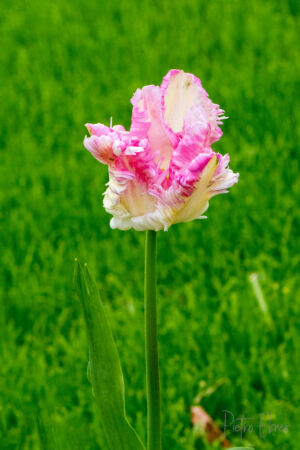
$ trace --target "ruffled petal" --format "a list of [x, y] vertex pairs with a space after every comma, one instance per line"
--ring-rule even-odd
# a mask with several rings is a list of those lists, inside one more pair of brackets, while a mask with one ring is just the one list
[[187, 168], [189, 165], [199, 154], [204, 153], [213, 152], [209, 147], [209, 142], [210, 126], [208, 122], [204, 111], [201, 105], [193, 107], [186, 113], [182, 136], [179, 143], [173, 152], [170, 164], [170, 172], [175, 171], [180, 171]]
[[85, 125], [91, 135], [99, 136], [99, 137], [103, 135], [108, 135], [111, 133], [111, 129], [108, 127], [100, 123], [94, 124], [87, 123]]
[[218, 162], [218, 167], [213, 178], [213, 182], [210, 189], [212, 195], [216, 195], [222, 193], [227, 193], [229, 188], [238, 182], [239, 177], [239, 173], [234, 173], [228, 166], [230, 159], [228, 154], [224, 155], [217, 154], [218, 159], [219, 163]]
[[209, 139], [210, 143], [214, 142], [221, 137], [222, 131], [218, 125], [222, 124], [223, 112], [218, 105], [213, 104], [209, 98], [207, 93], [203, 88], [199, 79], [192, 74], [184, 72], [180, 70], [171, 70], [164, 78], [161, 86], [162, 94], [162, 108], [166, 122], [175, 133], [181, 133], [183, 129], [187, 112], [193, 107], [200, 105], [205, 113], [208, 122], [210, 126], [210, 132]]
[[144, 182], [139, 182], [136, 178], [132, 180], [118, 180], [114, 174], [110, 172], [110, 179], [108, 183], [108, 187], [104, 195], [104, 206], [107, 212], [113, 215], [110, 224], [112, 228], [118, 228], [124, 230], [133, 228], [139, 231], [150, 229], [154, 229], [157, 231], [164, 228], [166, 224], [163, 210], [158, 207], [158, 202], [156, 197], [150, 194]]
[[140, 138], [147, 137], [149, 141], [152, 152], [156, 154], [156, 161], [160, 163], [160, 166], [164, 169], [168, 167], [171, 158], [173, 146], [164, 122], [161, 107], [161, 92], [159, 87], [157, 86], [150, 85], [136, 91], [131, 101], [133, 105], [132, 121], [130, 131], [131, 134]]
[[84, 137], [84, 145], [91, 154], [99, 161], [104, 164], [111, 165], [114, 161], [115, 158], [112, 147], [113, 143], [112, 139], [108, 135], [104, 134], [101, 136], [93, 135], [89, 137]]
[[217, 168], [217, 159], [214, 155], [207, 164], [194, 188], [193, 193], [186, 200], [174, 218], [174, 223], [185, 222], [191, 221], [195, 219], [200, 218], [205, 211], [208, 207], [208, 202], [212, 195], [210, 190], [210, 186], [212, 182], [213, 176]]

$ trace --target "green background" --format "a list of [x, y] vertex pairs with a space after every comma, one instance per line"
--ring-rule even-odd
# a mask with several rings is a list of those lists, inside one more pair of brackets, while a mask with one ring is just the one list
[[[225, 409], [237, 416], [255, 417], [255, 431], [241, 438], [238, 433], [229, 430], [228, 438], [236, 445], [250, 444], [258, 450], [299, 448], [300, 289], [299, 282], [299, 199], [300, 193], [299, 156], [296, 145], [299, 140], [299, 110], [296, 103], [297, 66], [300, 60], [297, 45], [298, 1], [189, 0], [151, 1], [36, 1], [18, 0], [0, 5], [0, 82], [1, 96], [0, 119], [0, 209], [1, 230], [0, 247], [1, 310], [0, 337], [0, 449], [38, 449], [41, 436], [45, 435], [50, 449], [99, 449], [101, 433], [86, 371], [88, 356], [82, 312], [72, 284], [74, 257], [87, 262], [98, 283], [118, 346], [125, 376], [127, 409], [132, 423], [144, 439], [146, 419], [143, 324], [143, 256], [144, 232], [109, 230], [109, 217], [100, 204], [108, 171], [89, 155], [82, 145], [85, 122], [121, 123], [129, 127], [131, 114], [130, 98], [137, 88], [147, 84], [159, 84], [169, 68], [179, 68], [197, 74], [214, 102], [222, 106], [230, 118], [223, 125], [224, 136], [213, 148], [231, 156], [231, 168], [240, 173], [240, 181], [226, 194], [212, 199], [207, 220], [173, 226], [167, 233], [160, 232], [158, 237], [159, 329], [164, 449], [211, 448], [204, 440], [194, 439], [190, 421], [190, 408], [201, 396], [201, 404], [222, 428]], [[249, 281], [251, 272], [257, 273], [272, 319], [271, 323], [266, 322]], [[259, 415], [270, 413], [272, 423], [289, 425], [288, 433], [274, 432], [259, 437]]]

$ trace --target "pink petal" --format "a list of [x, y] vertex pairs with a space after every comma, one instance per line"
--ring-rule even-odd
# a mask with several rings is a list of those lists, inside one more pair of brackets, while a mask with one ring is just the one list
[[85, 125], [89, 131], [91, 135], [101, 136], [104, 135], [109, 135], [111, 131], [110, 128], [104, 125], [99, 123], [97, 124], [91, 124], [89, 123]]
[[165, 119], [170, 128], [176, 133], [182, 133], [184, 125], [186, 113], [193, 107], [200, 105], [206, 116], [206, 118], [211, 128], [210, 135], [210, 143], [214, 142], [220, 138], [222, 133], [218, 125], [222, 123], [221, 121], [223, 112], [218, 106], [212, 103], [198, 78], [192, 74], [184, 72], [180, 70], [171, 70], [164, 78], [161, 85], [162, 95], [162, 106]]
[[167, 168], [171, 158], [173, 146], [165, 126], [161, 108], [161, 92], [159, 87], [150, 85], [136, 91], [131, 101], [133, 105], [132, 122], [130, 130], [130, 133], [140, 138], [145, 137], [149, 139], [150, 146], [153, 153], [157, 152], [158, 158], [156, 158], [157, 161], [162, 160], [161, 167]]
[[210, 126], [208, 122], [204, 111], [201, 105], [193, 107], [186, 113], [182, 136], [178, 145], [173, 152], [170, 165], [170, 171], [178, 171], [188, 167], [192, 160], [202, 153], [213, 152], [209, 147], [209, 142]]
[[93, 156], [102, 163], [110, 165], [114, 160], [114, 156], [112, 148], [113, 141], [110, 137], [105, 134], [99, 137], [93, 134], [91, 137], [85, 137], [84, 144], [88, 151], [90, 151]]

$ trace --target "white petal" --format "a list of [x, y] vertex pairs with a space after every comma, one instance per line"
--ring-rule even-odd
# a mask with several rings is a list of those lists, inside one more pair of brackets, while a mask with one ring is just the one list
[[194, 191], [174, 218], [174, 223], [187, 222], [198, 218], [205, 212], [208, 207], [208, 201], [213, 195], [210, 191], [209, 187], [212, 179], [217, 167], [217, 159], [215, 155], [209, 162], [201, 175], [201, 177], [196, 186]]
[[128, 146], [125, 151], [124, 154], [127, 155], [134, 155], [136, 154], [144, 151], [144, 148], [143, 147], [133, 146]]
[[202, 94], [202, 88], [193, 80], [193, 75], [179, 71], [176, 75], [171, 77], [169, 83], [164, 100], [165, 102], [165, 120], [175, 133], [182, 131], [184, 123], [184, 118], [187, 111], [193, 106], [199, 103], [199, 98]]

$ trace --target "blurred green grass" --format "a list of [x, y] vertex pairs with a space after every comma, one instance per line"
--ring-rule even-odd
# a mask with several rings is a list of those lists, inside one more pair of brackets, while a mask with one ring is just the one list
[[[298, 2], [281, 0], [265, 2], [173, 0], [145, 2], [51, 1], [18, 0], [10, 4], [0, 3], [0, 84], [1, 88], [0, 128], [1, 312], [0, 343], [0, 449], [36, 449], [45, 430], [49, 449], [100, 449], [101, 434], [86, 372], [88, 356], [81, 310], [71, 284], [74, 257], [88, 262], [101, 290], [118, 345], [125, 375], [128, 414], [132, 422], [144, 438], [146, 419], [143, 342], [143, 233], [109, 230], [109, 218], [101, 206], [101, 197], [107, 177], [106, 170], [83, 149], [84, 122], [98, 122], [130, 124], [130, 97], [137, 87], [153, 83], [158, 85], [169, 68], [181, 68], [199, 76], [213, 101], [220, 104], [230, 118], [223, 126], [224, 136], [214, 148], [231, 155], [231, 169], [240, 172], [240, 181], [227, 195], [212, 199], [206, 221], [174, 226], [167, 233], [159, 232], [159, 330], [163, 409], [164, 449], [211, 448], [201, 441], [193, 444], [189, 409], [199, 392], [226, 377], [227, 382], [202, 400], [202, 405], [222, 427], [223, 410], [231, 410], [237, 416], [258, 417], [262, 413], [273, 413], [272, 422], [290, 425], [288, 433], [270, 433], [260, 438], [258, 427], [241, 441], [237, 433], [229, 432], [229, 439], [236, 444], [250, 443], [257, 449], [295, 449], [299, 447], [299, 371], [300, 367], [299, 302], [299, 195], [299, 110], [296, 99], [299, 68], [299, 49], [297, 45]], [[257, 272], [275, 327], [268, 329], [249, 283], [249, 274]]]

